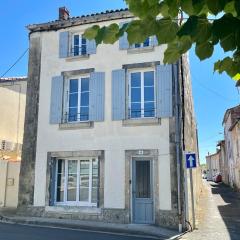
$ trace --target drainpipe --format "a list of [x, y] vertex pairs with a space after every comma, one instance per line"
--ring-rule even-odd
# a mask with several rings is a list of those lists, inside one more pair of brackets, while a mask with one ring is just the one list
[[177, 174], [178, 202], [178, 207], [179, 227], [179, 231], [181, 234], [183, 230], [182, 211], [181, 192], [181, 144], [181, 119], [180, 115], [181, 103], [180, 97], [179, 82], [178, 83], [179, 77], [179, 62], [174, 65], [173, 71], [175, 83], [175, 128], [176, 132], [175, 137], [176, 148], [177, 166]]

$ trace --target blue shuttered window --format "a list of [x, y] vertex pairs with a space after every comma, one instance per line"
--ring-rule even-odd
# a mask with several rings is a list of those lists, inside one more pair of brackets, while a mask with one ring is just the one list
[[112, 120], [122, 120], [126, 118], [126, 75], [125, 70], [121, 69], [119, 70], [114, 70], [112, 73]]
[[60, 58], [64, 58], [68, 57], [69, 53], [69, 32], [60, 32], [59, 37], [59, 56]]
[[90, 78], [89, 87], [90, 92], [89, 99], [89, 120], [92, 121], [104, 121], [105, 98], [105, 73], [101, 72], [94, 72], [90, 74]]
[[172, 72], [172, 65], [160, 65], [156, 66], [156, 85], [157, 97], [156, 101], [157, 111], [157, 117], [161, 118], [168, 117], [172, 117], [173, 113], [171, 112], [173, 111], [172, 106], [172, 83], [173, 79]]
[[52, 124], [56, 124], [61, 123], [62, 117], [62, 112], [63, 94], [63, 76], [56, 76], [52, 78], [51, 89], [51, 96], [50, 115], [50, 123]]
[[87, 54], [96, 54], [96, 41], [94, 40], [87, 40]]

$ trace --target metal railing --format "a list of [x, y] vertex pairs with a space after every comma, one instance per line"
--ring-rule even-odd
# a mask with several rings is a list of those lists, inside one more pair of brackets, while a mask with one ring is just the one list
[[89, 113], [83, 114], [82, 113], [72, 114], [72, 115], [66, 112], [66, 114], [65, 112], [62, 118], [62, 123], [77, 122], [85, 122], [89, 121]]
[[156, 109], [154, 108], [136, 109], [138, 110], [134, 109], [128, 108], [128, 119], [139, 118], [152, 118], [156, 116]]
[[83, 45], [78, 47], [76, 46], [71, 48], [70, 53], [70, 54], [68, 55], [73, 56], [87, 55], [87, 46], [85, 45]]

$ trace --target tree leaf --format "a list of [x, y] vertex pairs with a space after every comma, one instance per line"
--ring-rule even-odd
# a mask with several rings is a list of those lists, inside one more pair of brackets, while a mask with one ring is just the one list
[[156, 33], [158, 40], [159, 44], [162, 44], [167, 43], [173, 41], [176, 37], [176, 35], [178, 31], [179, 27], [177, 23], [170, 18], [163, 18], [157, 22], [157, 33]]
[[224, 8], [224, 12], [227, 13], [231, 13], [235, 18], [237, 16], [237, 12], [235, 8], [235, 1], [231, 1], [227, 3]]
[[95, 25], [85, 30], [84, 35], [84, 37], [90, 40], [94, 39], [97, 35], [100, 28], [98, 25]]
[[103, 38], [103, 42], [108, 44], [112, 44], [116, 42], [118, 40], [117, 35], [118, 31], [119, 33], [119, 28], [118, 24], [114, 23], [114, 24], [109, 25], [105, 30]]
[[212, 31], [212, 24], [208, 21], [206, 17], [200, 17], [202, 18], [198, 18], [197, 25], [195, 29], [192, 33], [192, 38], [195, 42], [199, 43], [206, 42], [211, 37]]
[[212, 44], [208, 42], [203, 42], [205, 43], [197, 44], [196, 43], [196, 47], [195, 50], [196, 54], [199, 58], [201, 61], [208, 58], [212, 56], [214, 49], [213, 45]]
[[209, 9], [211, 12], [212, 13], [215, 15], [216, 15], [221, 12], [224, 8], [226, 3], [227, 3], [227, 0], [206, 0], [207, 5]]
[[170, 64], [174, 63], [179, 59], [181, 55], [178, 51], [177, 47], [177, 43], [172, 43], [174, 44], [168, 44], [168, 46], [165, 52], [164, 53], [164, 64]]
[[190, 16], [186, 22], [184, 23], [180, 29], [177, 34], [180, 37], [186, 35], [191, 35], [195, 30], [197, 26], [198, 21], [198, 17], [196, 16]]

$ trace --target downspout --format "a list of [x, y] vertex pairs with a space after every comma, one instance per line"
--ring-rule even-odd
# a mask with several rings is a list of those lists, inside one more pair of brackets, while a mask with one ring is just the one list
[[175, 83], [174, 81], [175, 97], [175, 128], [176, 132], [175, 137], [176, 148], [177, 168], [177, 182], [178, 196], [177, 194], [178, 202], [178, 209], [179, 227], [179, 231], [181, 234], [183, 230], [182, 211], [181, 192], [181, 144], [181, 119], [180, 115], [181, 103], [180, 99], [179, 78], [179, 62], [174, 65], [173, 71], [174, 77]]

